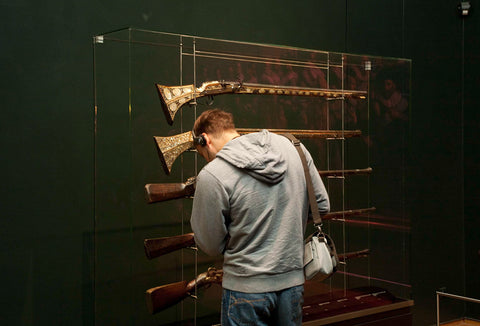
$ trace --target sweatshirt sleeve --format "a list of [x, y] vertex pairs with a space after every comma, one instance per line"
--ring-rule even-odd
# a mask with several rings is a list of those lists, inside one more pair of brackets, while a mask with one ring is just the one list
[[322, 214], [328, 213], [330, 210], [330, 206], [329, 197], [324, 184], [320, 176], [317, 168], [315, 165], [311, 155], [305, 147], [301, 143], [301, 146], [305, 154], [315, 193], [316, 199], [318, 205], [319, 211]]
[[228, 195], [223, 187], [217, 178], [204, 169], [199, 174], [197, 178], [193, 203], [191, 219], [191, 226], [194, 233], [195, 241], [202, 251], [212, 256], [218, 255], [223, 253], [225, 248], [228, 236], [228, 232], [225, 220], [229, 213], [229, 200]]

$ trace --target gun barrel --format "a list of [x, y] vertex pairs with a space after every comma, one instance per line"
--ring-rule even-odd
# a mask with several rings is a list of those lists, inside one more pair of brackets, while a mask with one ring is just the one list
[[369, 167], [368, 168], [360, 169], [356, 169], [336, 170], [329, 170], [319, 171], [320, 176], [335, 177], [341, 177], [349, 175], [371, 174], [373, 168]]
[[363, 249], [363, 250], [351, 252], [349, 252], [342, 254], [338, 254], [338, 257], [341, 262], [344, 262], [349, 259], [356, 258], [365, 257], [369, 255], [370, 254], [370, 250], [368, 249]]
[[323, 220], [340, 219], [341, 219], [348, 216], [354, 216], [366, 214], [376, 211], [376, 207], [372, 207], [368, 208], [356, 209], [342, 211], [338, 211], [327, 213], [321, 216]]

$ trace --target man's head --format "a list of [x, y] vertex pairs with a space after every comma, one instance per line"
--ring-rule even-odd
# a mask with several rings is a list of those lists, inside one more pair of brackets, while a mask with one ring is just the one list
[[204, 111], [196, 120], [192, 131], [195, 146], [198, 152], [209, 162], [214, 159], [217, 152], [229, 141], [239, 135], [236, 131], [232, 114], [218, 109]]

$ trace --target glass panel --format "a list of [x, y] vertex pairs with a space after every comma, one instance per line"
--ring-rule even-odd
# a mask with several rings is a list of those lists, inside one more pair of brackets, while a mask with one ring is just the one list
[[437, 300], [436, 310], [437, 316], [436, 325], [478, 325], [480, 314], [477, 312], [480, 304], [480, 299], [457, 295], [440, 291], [436, 291], [436, 302]]
[[[387, 291], [397, 298], [407, 299], [411, 296], [408, 271], [410, 222], [405, 205], [405, 158], [408, 141], [411, 61], [403, 59], [381, 58], [260, 44], [246, 43], [132, 29], [126, 29], [94, 37], [96, 128], [95, 133], [95, 318], [98, 323], [117, 321], [148, 325], [187, 323], [192, 320], [218, 323], [221, 291], [219, 286], [194, 290], [197, 299], [188, 298], [153, 315], [149, 313], [145, 304], [145, 291], [154, 287], [182, 281], [190, 281], [210, 267], [222, 268], [222, 257], [209, 257], [197, 250], [186, 248], [148, 260], [142, 247], [144, 239], [175, 236], [191, 232], [189, 222], [192, 198], [178, 198], [149, 204], [145, 197], [145, 184], [180, 184], [195, 176], [205, 163], [191, 150], [169, 155], [158, 151], [153, 137], [176, 136], [191, 130], [196, 116], [205, 110], [214, 107], [222, 108], [234, 114], [238, 128], [290, 129], [294, 134], [304, 130], [328, 130], [341, 132], [337, 137], [299, 137], [311, 153], [331, 196], [332, 212], [347, 212], [333, 220], [325, 221], [324, 228], [334, 239], [339, 253], [370, 249], [369, 257], [354, 258], [339, 266], [338, 272], [327, 281], [308, 283], [306, 299], [337, 291], [347, 292], [354, 289], [379, 289]], [[201, 97], [187, 103], [178, 103], [175, 113], [162, 108], [156, 83], [167, 86], [182, 86], [181, 93], [190, 85], [193, 94], [199, 93], [203, 84], [214, 81], [245, 87], [274, 86], [274, 94], [229, 94]], [[312, 96], [314, 91], [331, 90], [330, 97]], [[173, 158], [168, 171], [161, 161], [161, 156]], [[354, 214], [355, 210], [370, 209], [367, 213]], [[303, 91], [300, 95], [292, 95], [294, 91]], [[178, 91], [172, 89], [169, 97]]]

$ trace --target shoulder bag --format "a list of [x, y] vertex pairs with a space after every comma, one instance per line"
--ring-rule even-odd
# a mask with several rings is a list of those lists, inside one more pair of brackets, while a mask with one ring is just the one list
[[314, 225], [317, 231], [312, 234], [305, 240], [304, 253], [304, 268], [305, 278], [308, 280], [314, 279], [318, 281], [323, 281], [335, 273], [338, 262], [338, 258], [334, 242], [331, 237], [322, 231], [322, 220], [318, 208], [311, 178], [305, 156], [300, 146], [300, 141], [290, 134], [282, 134], [290, 140], [295, 147], [301, 159], [305, 175], [309, 200], [310, 208]]

